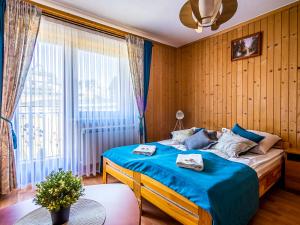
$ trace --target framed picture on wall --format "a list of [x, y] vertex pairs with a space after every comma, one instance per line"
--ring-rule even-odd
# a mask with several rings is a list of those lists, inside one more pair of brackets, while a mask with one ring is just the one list
[[233, 61], [257, 56], [261, 55], [262, 32], [258, 32], [238, 39], [232, 40], [231, 45], [231, 60]]

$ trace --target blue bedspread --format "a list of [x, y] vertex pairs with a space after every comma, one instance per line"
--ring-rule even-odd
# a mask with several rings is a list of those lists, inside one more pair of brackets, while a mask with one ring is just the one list
[[[212, 153], [205, 151], [192, 150], [186, 151], [181, 151], [169, 146], [162, 145], [158, 143], [150, 143], [157, 146], [157, 152], [152, 156], [146, 156], [133, 154], [132, 152], [136, 145], [114, 148], [104, 153], [104, 157], [123, 167], [146, 175], [158, 181], [185, 197], [211, 214], [215, 225], [246, 225], [257, 211], [259, 203], [259, 189], [258, 178], [255, 171], [251, 168], [245, 165], [224, 159]], [[176, 167], [176, 159], [178, 154], [192, 154], [201, 154], [204, 162], [204, 171], [199, 172], [183, 168]]]

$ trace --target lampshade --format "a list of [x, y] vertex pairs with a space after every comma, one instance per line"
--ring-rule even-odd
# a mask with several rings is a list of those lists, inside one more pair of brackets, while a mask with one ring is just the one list
[[200, 18], [196, 18], [200, 21], [197, 21], [204, 27], [210, 26], [214, 23], [219, 12], [222, 11], [222, 0], [199, 0], [198, 4], [199, 10]]
[[176, 119], [181, 120], [184, 118], [184, 113], [180, 110], [179, 109], [176, 113]]

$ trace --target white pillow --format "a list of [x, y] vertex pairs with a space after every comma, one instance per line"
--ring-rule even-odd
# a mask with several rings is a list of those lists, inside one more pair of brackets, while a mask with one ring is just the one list
[[222, 128], [221, 130], [222, 134], [225, 133], [235, 134], [231, 131], [231, 129], [226, 128]]
[[265, 137], [265, 138], [261, 140], [255, 148], [251, 149], [251, 153], [261, 154], [265, 154], [281, 139], [279, 136], [275, 135], [265, 132], [259, 131], [249, 130], [249, 131], [254, 133]]
[[252, 148], [258, 145], [256, 143], [233, 133], [226, 132], [222, 134], [222, 135], [218, 141], [218, 143], [212, 148], [218, 150], [224, 153], [229, 157], [239, 157], [240, 154], [248, 151]]
[[180, 143], [184, 143], [185, 140], [192, 135], [193, 135], [194, 131], [193, 129], [187, 129], [183, 130], [180, 130], [171, 132], [172, 136], [172, 140], [175, 141], [179, 142]]

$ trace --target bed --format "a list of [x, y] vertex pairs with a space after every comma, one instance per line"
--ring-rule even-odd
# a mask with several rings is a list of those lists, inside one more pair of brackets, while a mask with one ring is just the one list
[[[121, 166], [105, 157], [103, 158], [103, 183], [107, 183], [107, 174], [109, 174], [116, 178], [123, 183], [128, 185], [134, 192], [139, 202], [140, 206], [142, 205], [142, 199], [146, 199], [153, 204], [183, 224], [189, 225], [196, 224], [211, 225], [213, 221], [211, 214], [199, 206], [182, 195], [154, 179], [142, 173], [127, 169]], [[248, 153], [239, 158], [229, 159], [227, 160], [238, 162], [246, 165], [252, 168], [256, 171], [259, 183], [259, 197], [263, 196], [281, 177], [282, 171], [284, 167], [283, 164], [283, 149], [274, 148], [265, 155], [260, 155]], [[186, 151], [184, 145], [175, 144], [170, 140], [166, 140], [159, 143], [166, 146], [171, 146], [182, 151]], [[212, 149], [211, 152], [218, 156], [223, 157], [221, 153]], [[281, 144], [281, 148], [282, 148], [288, 144], [286, 143]]]

